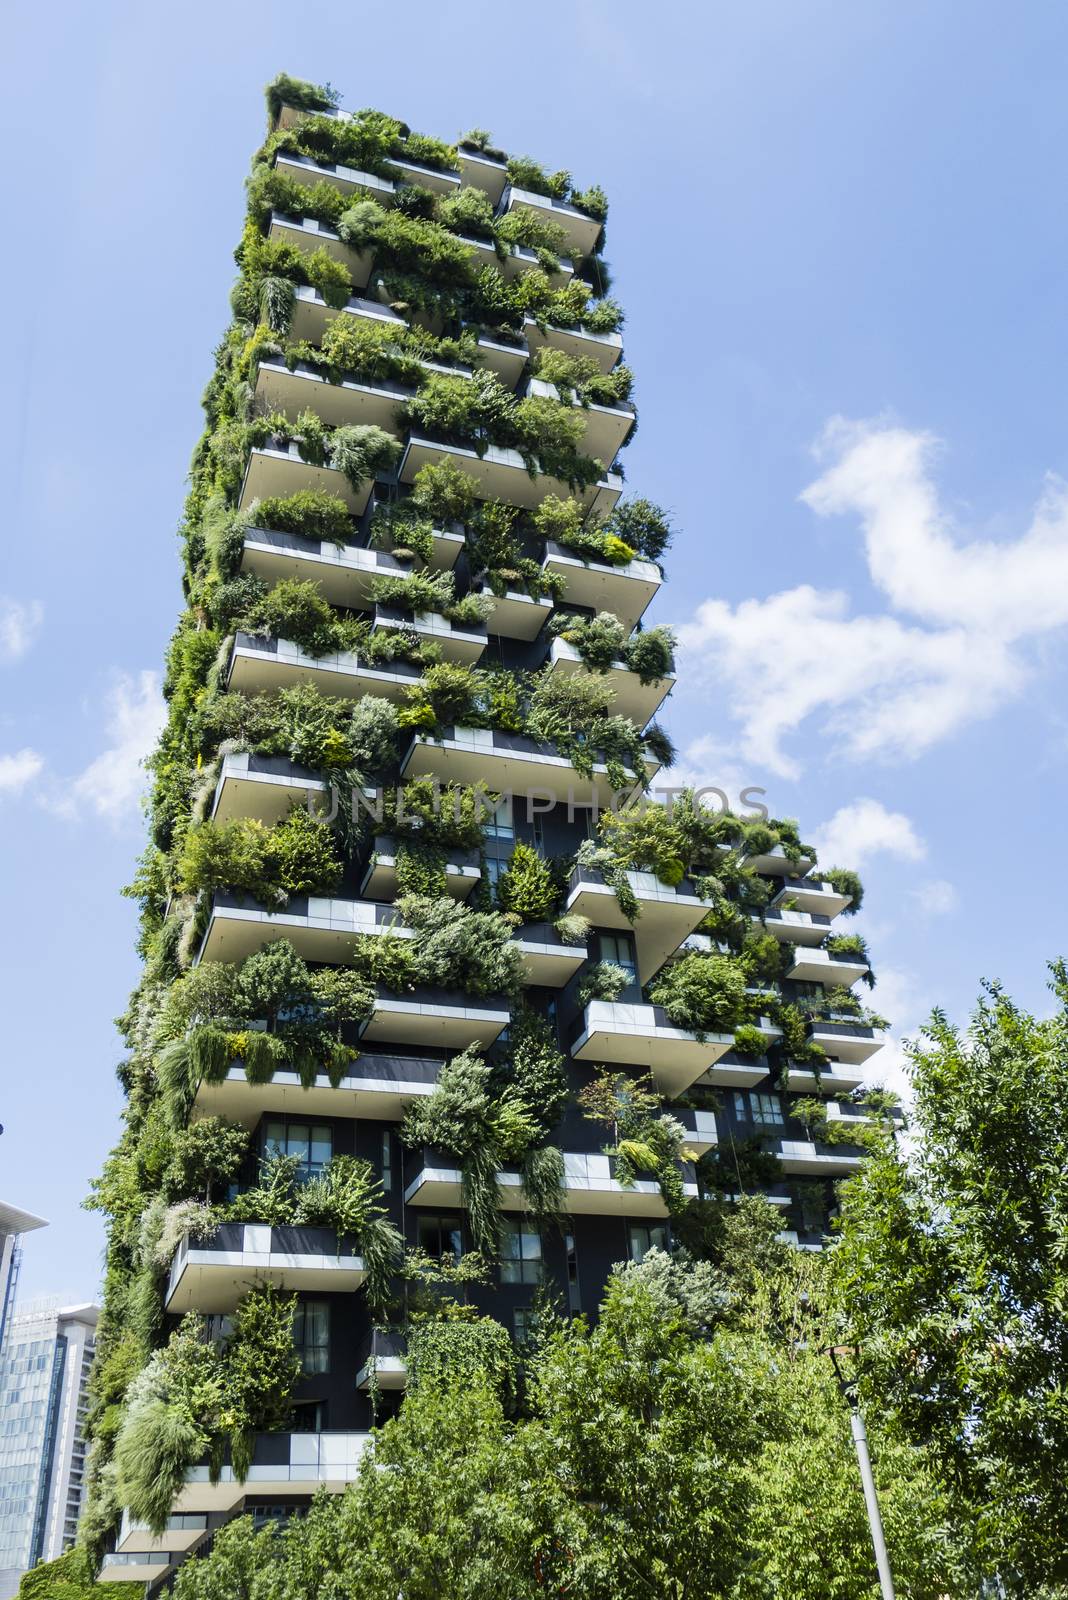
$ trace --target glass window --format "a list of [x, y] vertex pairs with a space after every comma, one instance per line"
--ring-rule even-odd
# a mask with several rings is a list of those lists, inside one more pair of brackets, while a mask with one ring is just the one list
[[577, 1251], [574, 1235], [568, 1231], [565, 1235], [565, 1243], [567, 1266], [569, 1310], [577, 1312], [580, 1308], [581, 1304]]
[[320, 1174], [332, 1157], [332, 1132], [330, 1126], [305, 1122], [272, 1120], [265, 1125], [264, 1152], [265, 1156], [280, 1155], [298, 1158], [297, 1175], [298, 1182], [305, 1182]]
[[649, 1249], [656, 1248], [662, 1250], [668, 1250], [668, 1229], [666, 1224], [641, 1224], [633, 1223], [628, 1225], [630, 1259], [636, 1262], [641, 1262]]
[[484, 826], [484, 836], [487, 840], [491, 839], [505, 841], [510, 845], [514, 843], [515, 835], [510, 797], [504, 797], [498, 804], [494, 812], [488, 816]]
[[382, 1132], [382, 1184], [384, 1193], [391, 1193], [393, 1186], [392, 1153], [391, 1135], [388, 1130]]
[[298, 1302], [294, 1316], [294, 1343], [301, 1360], [302, 1369], [305, 1376], [329, 1372], [329, 1304], [324, 1300], [303, 1300]]
[[750, 1100], [753, 1119], [757, 1125], [767, 1128], [782, 1128], [784, 1121], [782, 1106], [778, 1095], [753, 1091], [750, 1095]]
[[322, 1402], [301, 1402], [294, 1405], [292, 1416], [292, 1431], [300, 1433], [320, 1433], [325, 1430], [326, 1408]]
[[507, 1217], [502, 1219], [500, 1228], [501, 1250], [500, 1274], [502, 1283], [539, 1284], [542, 1280], [542, 1241], [540, 1232], [526, 1226], [519, 1220]]
[[464, 1253], [462, 1223], [459, 1218], [434, 1214], [420, 1214], [417, 1219], [417, 1245], [435, 1260], [458, 1262]]
[[517, 1308], [513, 1314], [514, 1326], [514, 1341], [520, 1351], [531, 1343], [534, 1321], [533, 1311], [529, 1308]]
[[598, 933], [598, 943], [599, 959], [617, 964], [629, 973], [631, 986], [637, 989], [638, 975], [632, 935], [624, 932], [616, 934]]

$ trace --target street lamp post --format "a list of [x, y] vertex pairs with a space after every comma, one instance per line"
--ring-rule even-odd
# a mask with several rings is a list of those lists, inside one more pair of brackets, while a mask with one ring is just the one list
[[856, 1381], [846, 1378], [839, 1363], [839, 1356], [851, 1353], [847, 1348], [831, 1346], [826, 1353], [830, 1356], [840, 1390], [849, 1408], [851, 1430], [859, 1467], [880, 1586], [882, 1600], [895, 1600], [895, 1592], [886, 1548], [881, 1516], [868, 1447], [865, 1423], [859, 1407]]

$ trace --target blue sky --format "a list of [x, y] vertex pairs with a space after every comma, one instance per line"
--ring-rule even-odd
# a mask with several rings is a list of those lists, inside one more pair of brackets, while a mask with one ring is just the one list
[[1064, 181], [1068, 104], [1062, 87], [1068, 13], [1058, 4], [778, 3], [637, 6], [629, 0], [546, 0], [532, 12], [480, 1], [377, 10], [193, 1], [180, 7], [16, 8], [1, 113], [8, 152], [4, 433], [7, 535], [0, 572], [0, 823], [3, 827], [5, 1019], [0, 1194], [52, 1220], [26, 1248], [24, 1291], [91, 1294], [99, 1275], [101, 1225], [78, 1206], [118, 1127], [115, 1017], [136, 977], [133, 906], [117, 896], [141, 847], [138, 759], [154, 733], [162, 652], [180, 603], [175, 531], [213, 347], [224, 326], [248, 157], [262, 134], [261, 84], [279, 70], [338, 85], [348, 106], [375, 104], [444, 137], [482, 124], [505, 146], [604, 185], [612, 202], [608, 242], [638, 384], [641, 430], [625, 458], [630, 485], [672, 507], [680, 530], [655, 618], [681, 626], [683, 672], [667, 715], [687, 773], [729, 787], [753, 782], [867, 881], [863, 922], [881, 978], [873, 1000], [908, 1029], [936, 1002], [962, 1017], [984, 976], [1000, 976], [1024, 1003], [1046, 1006], [1044, 962], [1066, 948], [1056, 886], [1066, 870], [1060, 802], [1068, 750], [1064, 702], [1068, 548]]

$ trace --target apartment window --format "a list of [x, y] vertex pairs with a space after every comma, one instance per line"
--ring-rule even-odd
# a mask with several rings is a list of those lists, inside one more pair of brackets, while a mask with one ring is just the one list
[[644, 1224], [630, 1223], [628, 1227], [629, 1254], [632, 1261], [640, 1263], [650, 1249], [668, 1250], [668, 1227], [664, 1224]]
[[390, 1131], [385, 1130], [382, 1134], [381, 1163], [382, 1177], [382, 1185], [384, 1193], [392, 1193], [393, 1185], [392, 1141]]
[[535, 1317], [531, 1308], [517, 1308], [513, 1314], [514, 1334], [514, 1343], [521, 1350], [530, 1345], [534, 1330]]
[[784, 1123], [782, 1105], [778, 1095], [753, 1091], [749, 1094], [753, 1121], [758, 1126], [765, 1128], [782, 1128]]
[[302, 1402], [294, 1405], [292, 1413], [292, 1431], [300, 1433], [320, 1433], [324, 1431], [326, 1422], [326, 1408], [324, 1402]]
[[417, 1219], [417, 1245], [435, 1260], [458, 1263], [464, 1253], [462, 1223], [459, 1218], [431, 1213], [419, 1215]]
[[542, 1241], [540, 1232], [529, 1228], [519, 1219], [502, 1218], [500, 1231], [501, 1245], [501, 1258], [500, 1275], [502, 1283], [519, 1284], [539, 1284], [542, 1280]]
[[293, 1334], [294, 1344], [300, 1357], [303, 1374], [309, 1376], [329, 1372], [329, 1304], [322, 1300], [303, 1300], [298, 1302], [294, 1316]]
[[[630, 989], [638, 991], [638, 974], [632, 934], [626, 933], [610, 934], [602, 933], [597, 935], [599, 960], [615, 963], [627, 972], [630, 980]], [[629, 998], [629, 991], [624, 991], [624, 998]]]
[[501, 800], [492, 814], [488, 816], [483, 829], [485, 839], [503, 841], [509, 846], [514, 845], [515, 837], [511, 803], [510, 799], [506, 797]]
[[581, 1310], [581, 1302], [578, 1263], [576, 1243], [574, 1235], [569, 1232], [565, 1234], [565, 1244], [567, 1268], [569, 1309], [574, 1312]]
[[264, 1155], [295, 1157], [298, 1163], [296, 1175], [298, 1182], [306, 1182], [320, 1174], [332, 1157], [332, 1132], [329, 1126], [300, 1121], [269, 1121], [265, 1127]]

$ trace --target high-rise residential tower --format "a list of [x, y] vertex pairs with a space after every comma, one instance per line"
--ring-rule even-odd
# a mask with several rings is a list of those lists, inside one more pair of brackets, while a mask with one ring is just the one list
[[0, 1350], [2, 1352], [5, 1330], [13, 1310], [21, 1262], [21, 1235], [48, 1225], [45, 1220], [0, 1200]]
[[674, 684], [671, 632], [643, 622], [662, 585], [668, 519], [638, 492], [625, 495], [618, 459], [637, 423], [618, 307], [607, 291], [604, 195], [472, 135], [451, 146], [375, 112], [343, 113], [328, 92], [284, 78], [269, 90], [270, 131], [253, 164], [231, 324], [218, 349], [183, 525], [186, 606], [168, 654], [169, 720], [153, 762], [151, 838], [135, 887], [143, 903], [144, 975], [127, 1015], [126, 1128], [97, 1192], [111, 1219], [105, 1300], [92, 1402], [91, 1543], [108, 1551], [103, 1575], [157, 1584], [237, 1511], [284, 1516], [352, 1478], [373, 1421], [401, 1405], [416, 1313], [450, 1293], [521, 1340], [542, 1302], [594, 1315], [612, 1263], [699, 1233], [715, 1207], [763, 1187], [795, 1243], [819, 1247], [838, 1178], [858, 1164], [856, 1088], [881, 1026], [851, 992], [869, 971], [862, 940], [835, 925], [861, 898], [854, 874], [817, 871], [793, 824], [655, 791], [671, 745], [653, 721]]
[[23, 1572], [42, 1562], [54, 1560], [74, 1545], [84, 1497], [85, 1476], [87, 1386], [94, 1350], [99, 1308], [90, 1304], [65, 1306], [54, 1300], [37, 1300], [15, 1308], [8, 1325], [0, 1358], [0, 1600], [15, 1595]]

